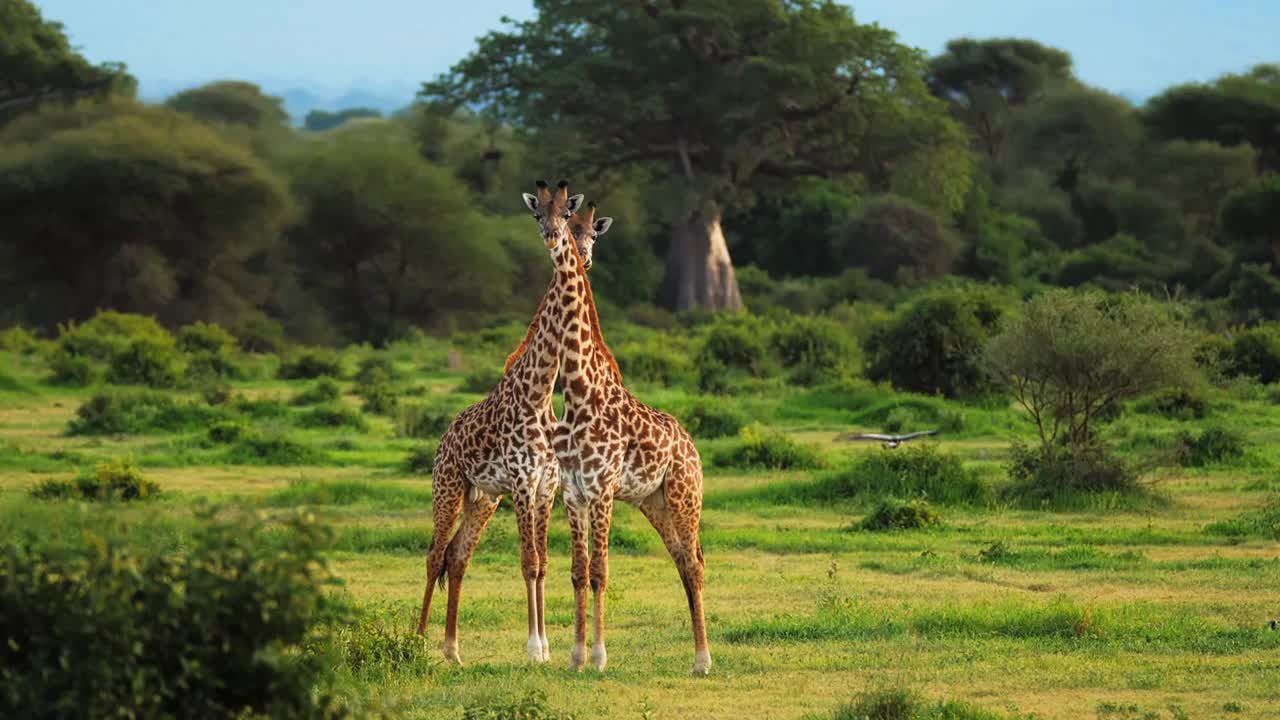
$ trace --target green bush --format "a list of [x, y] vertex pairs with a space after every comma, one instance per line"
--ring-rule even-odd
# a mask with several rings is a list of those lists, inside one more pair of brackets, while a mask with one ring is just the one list
[[949, 701], [929, 702], [913, 691], [900, 688], [882, 688], [858, 695], [851, 703], [838, 707], [831, 716], [831, 720], [1002, 720], [1007, 717], [980, 709], [966, 703]]
[[784, 367], [792, 371], [792, 382], [802, 385], [813, 385], [839, 378], [846, 372], [853, 354], [852, 345], [839, 325], [826, 318], [801, 316], [779, 320], [768, 342]]
[[217, 324], [208, 324], [198, 321], [181, 327], [178, 332], [176, 342], [178, 349], [187, 354], [208, 353], [219, 355], [231, 355], [238, 346], [238, 340], [230, 333]]
[[333, 402], [339, 399], [341, 392], [341, 388], [335, 380], [326, 377], [319, 380], [313, 385], [292, 398], [291, 404], [295, 406], [315, 405]]
[[731, 405], [721, 402], [700, 400], [679, 415], [680, 420], [688, 432], [695, 438], [708, 439], [737, 435], [747, 423], [747, 417]]
[[22, 326], [13, 326], [0, 331], [0, 350], [27, 355], [33, 354], [40, 350], [41, 342], [37, 336]]
[[1236, 335], [1231, 344], [1228, 369], [1231, 374], [1252, 377], [1265, 384], [1280, 382], [1280, 324], [1268, 324], [1247, 330]]
[[173, 345], [169, 343], [144, 338], [132, 341], [125, 349], [117, 352], [112, 356], [106, 378], [109, 382], [126, 385], [142, 385], [155, 388], [171, 388], [176, 386], [183, 370], [180, 357]]
[[488, 394], [494, 390], [504, 377], [504, 373], [500, 368], [490, 367], [481, 367], [473, 370], [466, 375], [456, 391], [465, 393]]
[[549, 707], [545, 692], [536, 689], [530, 691], [520, 700], [491, 700], [478, 704], [469, 705], [463, 709], [463, 720], [576, 720], [576, 716], [570, 713], [553, 710]]
[[1210, 411], [1210, 401], [1202, 394], [1186, 389], [1179, 388], [1159, 392], [1144, 399], [1135, 404], [1134, 409], [1139, 413], [1159, 415], [1170, 419], [1186, 421], [1204, 419]]
[[983, 362], [982, 352], [984, 344], [994, 334], [1002, 314], [1002, 309], [989, 292], [962, 289], [932, 293], [897, 311], [891, 319], [872, 333], [866, 344], [868, 359], [867, 377], [873, 380], [890, 382], [895, 388], [931, 395], [937, 393], [950, 397], [980, 395], [990, 390], [991, 384]]
[[328, 404], [310, 408], [298, 416], [298, 424], [305, 428], [348, 428], [363, 431], [367, 429], [367, 423], [357, 411], [338, 404]]
[[700, 367], [707, 366], [721, 366], [757, 377], [762, 377], [767, 367], [766, 331], [762, 323], [747, 316], [719, 319], [708, 326], [697, 354], [696, 364]]
[[712, 453], [712, 465], [716, 467], [745, 469], [756, 468], [775, 470], [793, 470], [814, 469], [822, 466], [823, 460], [816, 448], [799, 443], [784, 433], [754, 424], [741, 429], [738, 440]]
[[290, 417], [290, 408], [278, 399], [271, 397], [248, 398], [243, 396], [238, 396], [232, 404], [233, 410], [256, 419], [278, 419]]
[[168, 347], [174, 347], [174, 337], [152, 317], [111, 311], [101, 311], [80, 326], [73, 322], [59, 328], [57, 351], [80, 357], [85, 357], [105, 363], [110, 361], [115, 355], [126, 350], [131, 343], [138, 340], [149, 340]]
[[362, 412], [379, 415], [391, 415], [399, 406], [399, 394], [393, 386], [388, 383], [379, 383], [372, 385], [364, 385], [356, 387], [356, 393], [363, 399]]
[[883, 450], [866, 454], [848, 466], [818, 478], [808, 491], [816, 499], [869, 498], [923, 498], [935, 503], [982, 505], [989, 504], [993, 498], [991, 488], [975, 471], [966, 467], [958, 456], [940, 451], [931, 443]]
[[322, 671], [318, 663], [300, 660], [301, 643], [329, 612], [324, 585], [329, 580], [322, 553], [328, 537], [306, 516], [273, 525], [201, 524], [180, 552], [141, 553], [114, 536], [91, 536], [73, 551], [40, 546], [32, 540], [13, 538], [0, 549], [0, 691], [0, 717], [64, 717], [227, 718], [240, 717], [314, 718], [338, 716], [315, 691]]
[[1280, 540], [1280, 495], [1268, 498], [1261, 507], [1256, 510], [1248, 511], [1234, 518], [1209, 524], [1204, 530], [1209, 534], [1239, 538], [1248, 537], [1260, 537], [1272, 540]]
[[401, 623], [388, 623], [379, 618], [368, 618], [360, 622], [336, 625], [306, 648], [307, 654], [323, 660], [329, 665], [342, 668], [357, 677], [371, 677], [385, 672], [426, 673], [434, 660], [425, 637], [402, 627]]
[[438, 449], [438, 442], [432, 441], [416, 447], [405, 460], [404, 468], [407, 472], [419, 474], [430, 474], [433, 470], [434, 462]]
[[371, 355], [360, 362], [355, 379], [358, 385], [370, 385], [380, 383], [393, 383], [400, 380], [400, 375], [391, 359], [382, 355]]
[[96, 383], [100, 371], [97, 363], [87, 357], [74, 355], [64, 352], [59, 349], [54, 352], [50, 358], [49, 363], [51, 373], [48, 381], [53, 384], [77, 387], [83, 387]]
[[136, 434], [151, 432], [174, 432], [200, 427], [227, 415], [219, 408], [178, 401], [168, 394], [147, 390], [108, 390], [94, 395], [80, 407], [68, 427], [68, 435], [103, 435]]
[[448, 428], [457, 414], [453, 411], [430, 405], [414, 404], [400, 406], [396, 414], [395, 423], [397, 436], [404, 438], [427, 439], [440, 437]]
[[293, 466], [302, 465], [324, 465], [330, 460], [325, 453], [308, 445], [279, 434], [246, 434], [238, 439], [225, 453], [224, 460], [230, 464], [245, 465]]
[[628, 343], [619, 347], [616, 356], [620, 368], [627, 380], [658, 384], [668, 387], [682, 385], [690, 374], [689, 358], [683, 352], [674, 351], [670, 346], [664, 347], [658, 340], [642, 343]]
[[31, 490], [31, 496], [40, 499], [60, 499], [75, 498], [92, 501], [128, 501], [145, 499], [159, 493], [159, 485], [144, 476], [140, 470], [131, 460], [114, 460], [96, 465], [94, 472], [78, 475], [73, 482], [53, 479], [43, 481]]
[[919, 499], [906, 501], [891, 499], [885, 499], [880, 501], [870, 513], [855, 527], [865, 531], [886, 531], [929, 528], [939, 525], [940, 519], [938, 515], [929, 505], [927, 501]]
[[235, 334], [239, 339], [240, 346], [243, 351], [253, 353], [277, 353], [284, 349], [286, 342], [283, 326], [277, 321], [270, 318], [260, 311], [255, 311], [247, 316], [237, 327]]
[[231, 401], [232, 395], [232, 389], [231, 385], [223, 381], [211, 380], [201, 384], [198, 391], [202, 399], [207, 404], [211, 406], [220, 406], [225, 405]]
[[1011, 484], [1008, 490], [1013, 498], [1032, 505], [1056, 502], [1079, 494], [1092, 495], [1107, 493], [1122, 495], [1135, 495], [1144, 493], [1133, 468], [1101, 447], [1094, 447], [1076, 452], [1063, 448], [1051, 453], [1040, 447], [1031, 448], [1020, 444], [1011, 446], [1008, 472]]
[[1231, 462], [1244, 456], [1245, 452], [1245, 441], [1243, 436], [1237, 432], [1218, 427], [1209, 427], [1197, 435], [1184, 431], [1179, 434], [1176, 441], [1180, 463], [1189, 467], [1201, 467]]
[[208, 428], [207, 437], [211, 442], [219, 444], [228, 444], [236, 441], [246, 434], [247, 428], [241, 423], [234, 421], [220, 421], [213, 424]]
[[277, 377], [284, 380], [314, 379], [322, 377], [339, 378], [342, 374], [342, 364], [340, 355], [334, 351], [322, 349], [309, 349], [297, 352], [283, 359], [277, 372]]

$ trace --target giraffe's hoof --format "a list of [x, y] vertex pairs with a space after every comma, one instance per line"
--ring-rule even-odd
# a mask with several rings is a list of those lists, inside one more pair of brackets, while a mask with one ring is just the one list
[[535, 635], [530, 638], [527, 645], [527, 651], [530, 661], [537, 663], [543, 662], [543, 647], [540, 638]]
[[575, 646], [571, 653], [571, 663], [570, 670], [574, 672], [580, 672], [585, 669], [586, 651], [584, 646]]
[[712, 663], [710, 653], [706, 651], [702, 651], [697, 653], [693, 667], [692, 674], [696, 676], [705, 676], [709, 674]]
[[551, 655], [549, 649], [549, 645], [545, 637], [542, 641], [542, 662], [551, 662]]
[[446, 641], [444, 648], [444, 654], [446, 662], [460, 666], [462, 663], [456, 641], [450, 643]]
[[604, 643], [593, 645], [592, 656], [592, 666], [598, 671], [603, 671], [607, 663], [607, 653]]

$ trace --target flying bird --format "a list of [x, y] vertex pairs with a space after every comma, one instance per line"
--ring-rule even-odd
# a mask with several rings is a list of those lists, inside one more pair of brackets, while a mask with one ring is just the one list
[[937, 434], [938, 430], [925, 430], [906, 434], [898, 435], [871, 433], [857, 433], [836, 437], [840, 440], [871, 440], [882, 441], [886, 449], [892, 449], [915, 438]]

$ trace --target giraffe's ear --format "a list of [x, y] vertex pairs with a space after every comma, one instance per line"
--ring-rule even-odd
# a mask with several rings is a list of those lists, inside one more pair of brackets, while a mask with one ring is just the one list
[[613, 224], [613, 217], [603, 217], [595, 220], [594, 229], [597, 237], [607, 233]]
[[526, 193], [522, 193], [522, 197], [525, 204], [529, 210], [535, 213], [538, 213], [539, 204], [538, 199], [533, 195]]
[[577, 211], [582, 206], [584, 199], [584, 195], [578, 194], [568, 198], [567, 207], [568, 212], [573, 213]]

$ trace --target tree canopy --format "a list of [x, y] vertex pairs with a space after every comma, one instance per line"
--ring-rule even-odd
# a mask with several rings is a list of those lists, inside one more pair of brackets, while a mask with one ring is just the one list
[[0, 87], [0, 122], [47, 99], [55, 98], [67, 100], [92, 95], [104, 95], [116, 92], [131, 94], [137, 84], [120, 63], [92, 64], [73, 49], [61, 24], [45, 20], [37, 7], [28, 0], [6, 0], [0, 3]]

